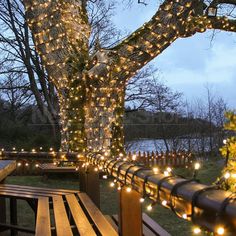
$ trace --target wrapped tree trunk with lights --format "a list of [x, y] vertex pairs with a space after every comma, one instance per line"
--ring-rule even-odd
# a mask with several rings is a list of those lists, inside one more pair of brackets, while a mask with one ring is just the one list
[[[221, 150], [222, 155], [225, 157], [225, 168], [223, 169], [223, 173], [222, 177], [224, 181], [222, 181], [222, 186], [225, 190], [229, 190], [235, 193], [236, 193], [236, 137], [235, 135], [223, 141], [225, 145], [224, 145]], [[226, 115], [227, 121], [225, 125], [225, 129], [230, 131], [231, 132], [236, 133], [236, 113], [234, 112], [228, 112]]]
[[[126, 39], [114, 47], [107, 49], [99, 48], [92, 56], [89, 52], [89, 40], [91, 32], [86, 8], [87, 0], [70, 0], [66, 1], [58, 0], [24, 0], [28, 24], [31, 29], [36, 47], [41, 57], [50, 79], [56, 86], [60, 102], [60, 113], [62, 128], [62, 149], [81, 152], [91, 151], [96, 152], [101, 151], [116, 155], [123, 152], [123, 119], [125, 86], [128, 80], [134, 76], [140, 69], [157, 56], [178, 38], [191, 36], [198, 32], [203, 32], [209, 29], [220, 29], [228, 31], [236, 31], [236, 21], [222, 17], [214, 17], [205, 15], [205, 5], [203, 1], [197, 0], [179, 0], [173, 1], [165, 0], [150, 21], [145, 24]], [[213, 2], [214, 7], [217, 4]]]

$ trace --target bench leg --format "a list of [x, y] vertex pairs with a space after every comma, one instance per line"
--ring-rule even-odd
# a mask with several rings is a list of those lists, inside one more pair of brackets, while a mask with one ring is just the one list
[[[14, 198], [10, 198], [10, 221], [11, 225], [17, 225], [17, 200]], [[11, 229], [11, 236], [17, 236], [17, 234], [18, 234], [16, 229]]]
[[[6, 224], [6, 199], [4, 197], [0, 197], [0, 223], [5, 224]], [[0, 228], [0, 232], [4, 231], [5, 229], [1, 227]]]
[[137, 192], [133, 190], [130, 192], [126, 192], [126, 187], [122, 187], [122, 188], [119, 193], [119, 231], [120, 235], [125, 236], [129, 236], [133, 235], [137, 236], [141, 236], [143, 235], [142, 222], [142, 207], [140, 201], [141, 195]]

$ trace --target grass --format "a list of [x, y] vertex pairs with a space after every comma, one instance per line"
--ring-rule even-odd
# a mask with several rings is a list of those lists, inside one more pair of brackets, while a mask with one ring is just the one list
[[[155, 206], [152, 212], [148, 214], [164, 228], [173, 236], [188, 236], [192, 235], [192, 223], [176, 217], [171, 211], [160, 206]], [[39, 176], [11, 176], [7, 178], [6, 183], [11, 184], [25, 185], [41, 187], [45, 187], [73, 189], [79, 189], [79, 182], [77, 179], [65, 178], [52, 178], [50, 177], [47, 181], [43, 181], [43, 178]], [[117, 214], [118, 210], [118, 195], [116, 190], [110, 188], [108, 181], [103, 180], [105, 181], [101, 181], [101, 209], [104, 214]], [[213, 183], [220, 174], [222, 167], [222, 162], [220, 158], [212, 158], [211, 160], [202, 163], [202, 167], [198, 174], [198, 178], [202, 183], [209, 184]], [[27, 223], [32, 222], [32, 211], [27, 205], [23, 202], [19, 204], [19, 206], [21, 215], [25, 218]], [[180, 174], [186, 177], [191, 177], [192, 174], [190, 170], [186, 169], [176, 169], [175, 172], [176, 174]], [[204, 232], [200, 235], [206, 235]], [[20, 215], [19, 220], [22, 219]]]

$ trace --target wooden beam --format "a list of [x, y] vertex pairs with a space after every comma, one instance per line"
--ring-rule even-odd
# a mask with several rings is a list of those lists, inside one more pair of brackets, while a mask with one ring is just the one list
[[139, 193], [135, 191], [128, 192], [126, 187], [124, 187], [120, 190], [119, 195], [119, 231], [120, 235], [125, 236], [135, 235], [136, 236], [143, 236], [142, 219], [142, 207], [140, 203], [140, 199], [141, 197], [140, 193]]

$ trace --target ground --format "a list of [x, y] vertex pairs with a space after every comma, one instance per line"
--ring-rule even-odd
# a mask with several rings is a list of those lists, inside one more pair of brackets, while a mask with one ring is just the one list
[[[173, 236], [188, 236], [192, 235], [192, 229], [193, 225], [191, 223], [181, 219], [177, 218], [171, 211], [160, 206], [156, 206], [149, 215], [155, 220]], [[7, 178], [6, 183], [12, 184], [27, 185], [47, 187], [60, 188], [75, 189], [79, 189], [79, 183], [77, 179], [65, 179], [57, 178], [59, 177], [50, 178], [46, 181], [43, 181], [43, 178], [39, 176], [11, 176]], [[207, 161], [202, 162], [202, 168], [199, 172], [198, 177], [202, 183], [209, 184], [213, 183], [220, 174], [222, 167], [223, 163], [220, 158], [215, 157]], [[117, 214], [117, 192], [109, 186], [109, 181], [101, 180], [101, 209], [104, 214]], [[24, 222], [28, 222], [23, 226], [27, 226], [35, 221], [32, 216], [32, 211], [23, 201], [19, 206], [21, 216], [18, 218], [20, 223], [24, 215]], [[192, 173], [188, 170], [184, 169], [175, 169], [176, 174], [179, 174], [190, 177]], [[203, 233], [202, 235], [207, 235]]]

